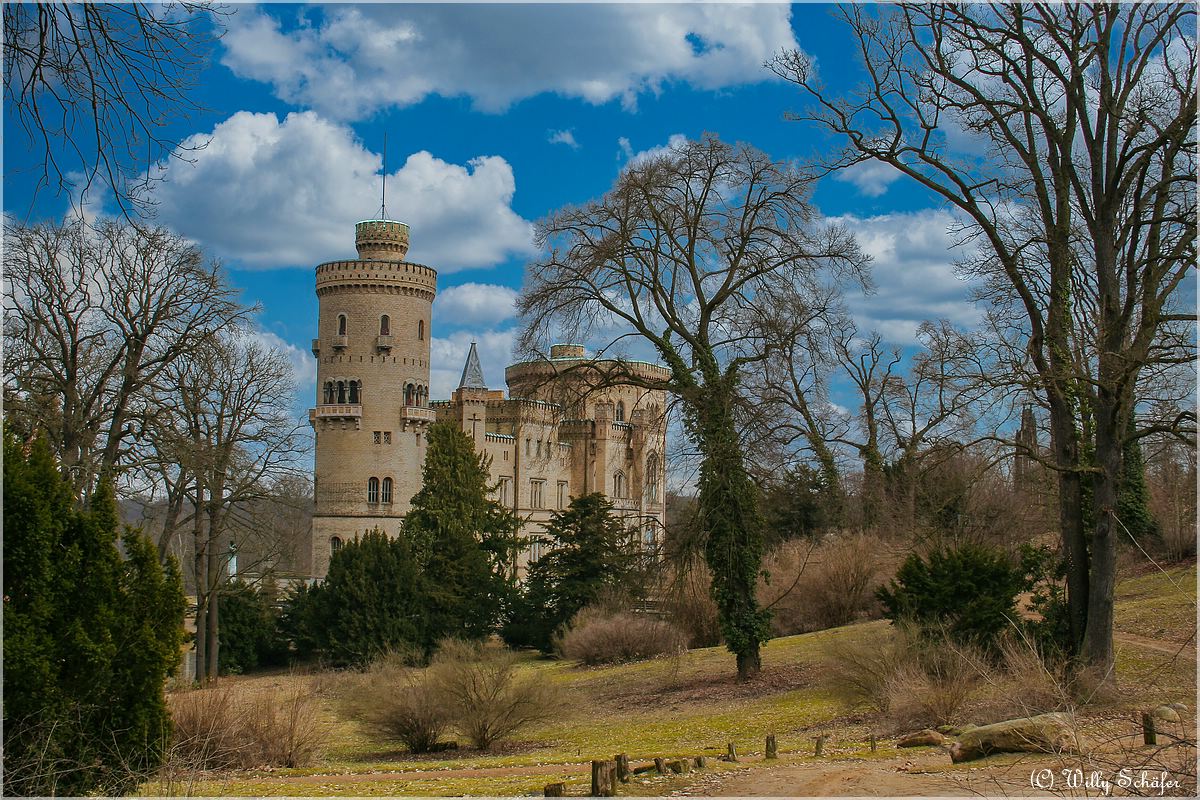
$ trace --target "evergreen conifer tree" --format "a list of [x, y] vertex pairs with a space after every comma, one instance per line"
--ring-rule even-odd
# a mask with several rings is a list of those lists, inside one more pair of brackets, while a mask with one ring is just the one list
[[305, 627], [316, 634], [318, 647], [336, 666], [364, 666], [388, 650], [415, 646], [425, 642], [426, 586], [405, 534], [392, 538], [376, 528], [347, 543], [332, 557], [325, 582], [315, 591], [307, 594], [309, 620]]
[[44, 441], [26, 448], [5, 432], [4, 501], [5, 530], [4, 613], [5, 634], [4, 713], [5, 794], [30, 795], [120, 794], [132, 789], [161, 762], [170, 736], [170, 720], [163, 695], [165, 679], [180, 662], [184, 600], [177, 569], [160, 567], [155, 549], [143, 536], [126, 529], [124, 559], [118, 549], [116, 505], [110, 488], [103, 484], [93, 496], [89, 511], [77, 510]]
[[414, 497], [404, 527], [424, 568], [427, 588], [427, 646], [444, 637], [479, 639], [491, 633], [502, 610], [508, 605], [515, 582], [513, 558], [519, 545], [517, 534], [520, 522], [513, 513], [488, 497], [490, 489], [487, 457], [475, 452], [472, 441], [452, 421], [433, 424], [427, 434], [428, 447], [423, 472], [423, 487]]
[[530, 566], [523, 599], [516, 606], [506, 628], [506, 636], [515, 644], [535, 646], [547, 652], [551, 649], [554, 632], [567, 623], [582, 609], [600, 599], [606, 591], [629, 591], [635, 588], [639, 577], [639, 561], [628, 531], [612, 513], [612, 504], [603, 494], [593, 493], [574, 498], [567, 509], [554, 513], [546, 528], [543, 538], [549, 546], [549, 552]]

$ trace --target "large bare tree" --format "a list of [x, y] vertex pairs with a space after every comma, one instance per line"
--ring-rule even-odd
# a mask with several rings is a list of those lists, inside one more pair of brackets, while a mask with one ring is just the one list
[[44, 431], [77, 496], [85, 499], [101, 474], [115, 477], [133, 441], [141, 434], [137, 406], [167, 368], [246, 316], [216, 264], [206, 261], [199, 248], [164, 229], [113, 221], [90, 223], [78, 220], [59, 225], [5, 227], [4, 270], [7, 279], [4, 330], [6, 341], [4, 357], [6, 402], [16, 407], [32, 426]]
[[79, 200], [97, 183], [109, 189], [122, 213], [146, 210], [150, 200], [145, 191], [156, 176], [150, 167], [163, 158], [182, 155], [170, 127], [198, 108], [191, 94], [218, 34], [219, 13], [211, 3], [187, 2], [158, 4], [141, 2], [119, 3], [4, 3], [3, 14], [5, 112], [9, 136], [20, 132], [39, 164], [38, 187]]
[[229, 579], [229, 560], [235, 552], [236, 535], [256, 537], [250, 551], [269, 557], [282, 543], [267, 539], [295, 534], [254, 523], [252, 515], [256, 501], [272, 497], [283, 480], [301, 473], [300, 457], [305, 444], [301, 427], [286, 403], [295, 393], [294, 367], [280, 350], [267, 347], [243, 330], [212, 339], [207, 346], [173, 363], [164, 378], [153, 416], [146, 422], [164, 448], [153, 466], [167, 489], [168, 509], [159, 550], [174, 549], [164, 545], [190, 527], [190, 545], [186, 550], [197, 597], [196, 679], [202, 682], [216, 677], [218, 668], [219, 588]]
[[850, 235], [840, 228], [819, 224], [808, 201], [811, 177], [793, 165], [777, 162], [747, 145], [731, 145], [708, 136], [627, 166], [608, 193], [596, 201], [559, 210], [539, 225], [539, 241], [548, 252], [529, 267], [518, 307], [525, 323], [520, 345], [528, 352], [542, 352], [551, 339], [562, 335], [575, 342], [600, 335], [611, 357], [627, 337], [652, 352], [667, 365], [668, 376], [656, 382], [633, 370], [622, 370], [619, 352], [611, 379], [671, 392], [679, 398], [687, 431], [700, 452], [699, 511], [707, 560], [727, 646], [736, 655], [739, 678], [754, 676], [761, 667], [759, 646], [768, 636], [767, 617], [754, 596], [763, 550], [762, 521], [739, 439], [735, 414], [743, 374], [771, 356], [775, 333], [807, 325], [806, 298], [825, 296], [823, 282], [860, 270], [866, 262]]
[[[840, 96], [826, 88], [812, 62], [800, 52], [783, 53], [771, 63], [774, 71], [801, 86], [810, 105], [796, 117], [815, 122], [842, 138], [846, 148], [826, 166], [834, 170], [870, 161], [886, 163], [954, 206], [986, 255], [979, 262], [1018, 318], [1010, 323], [1023, 329], [1034, 387], [1048, 409], [1054, 466], [1059, 476], [1059, 518], [1067, 576], [1072, 649], [1105, 680], [1113, 678], [1113, 592], [1116, 578], [1117, 498], [1139, 376], [1155, 360], [1194, 357], [1195, 338], [1163, 335], [1180, 318], [1194, 319], [1194, 309], [1180, 309], [1179, 288], [1195, 269], [1196, 97], [1195, 8], [1185, 4], [1011, 4], [1000, 5], [903, 4], [874, 9], [851, 5], [840, 9], [864, 61], [865, 79], [860, 88]], [[1095, 526], [1085, 531], [1084, 480], [1093, 484]]]

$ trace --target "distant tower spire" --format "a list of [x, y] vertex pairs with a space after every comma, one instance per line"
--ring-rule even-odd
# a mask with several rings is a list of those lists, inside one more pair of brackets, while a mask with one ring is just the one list
[[487, 389], [476, 347], [476, 343], [472, 342], [464, 367], [458, 389]]

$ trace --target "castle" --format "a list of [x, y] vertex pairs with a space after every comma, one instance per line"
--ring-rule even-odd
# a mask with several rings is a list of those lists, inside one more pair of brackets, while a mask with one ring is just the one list
[[[453, 420], [473, 440], [476, 451], [488, 455], [495, 499], [524, 519], [522, 535], [529, 539], [540, 533], [554, 511], [565, 508], [573, 496], [602, 491], [648, 549], [660, 544], [664, 515], [665, 393], [625, 384], [590, 388], [613, 362], [588, 359], [582, 345], [554, 345], [547, 357], [507, 366], [505, 377], [510, 396], [486, 386], [475, 345], [471, 345], [459, 385], [449, 400], [429, 400], [431, 314], [438, 276], [433, 268], [405, 261], [409, 240], [408, 225], [388, 219], [360, 221], [354, 226], [358, 259], [332, 261], [316, 266], [316, 291], [319, 303], [318, 336], [311, 345], [318, 362], [316, 407], [308, 412], [316, 437], [312, 572], [317, 579], [325, 576], [332, 553], [355, 535], [377, 527], [394, 536], [421, 485], [427, 429], [436, 420]], [[622, 368], [655, 380], [667, 377], [667, 369], [656, 364], [623, 362]], [[539, 545], [532, 541], [517, 562], [520, 569], [540, 557]]]

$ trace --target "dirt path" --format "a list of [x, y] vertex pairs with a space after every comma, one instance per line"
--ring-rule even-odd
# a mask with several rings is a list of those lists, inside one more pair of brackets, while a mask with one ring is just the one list
[[296, 784], [351, 783], [398, 781], [440, 780], [454, 778], [476, 778], [547, 774], [582, 774], [590, 768], [588, 764], [555, 764], [467, 769], [410, 770], [402, 771], [326, 774], [278, 777], [279, 782]]
[[897, 759], [875, 760], [852, 759], [833, 762], [806, 762], [703, 776], [674, 795], [726, 797], [743, 796], [839, 797], [862, 796], [899, 797], [934, 797], [975, 795], [988, 796], [1030, 796], [1044, 793], [1031, 787], [1031, 774], [1048, 764], [1055, 765], [1053, 759], [1016, 759], [1000, 762], [994, 761], [984, 766], [950, 765], [948, 755], [939, 749], [924, 748]]
[[1149, 638], [1134, 634], [1117, 631], [1114, 635], [1114, 640], [1118, 643], [1131, 645], [1137, 648], [1173, 656], [1178, 655], [1194, 661], [1197, 659], [1195, 640], [1184, 643], [1171, 642], [1158, 639]]

